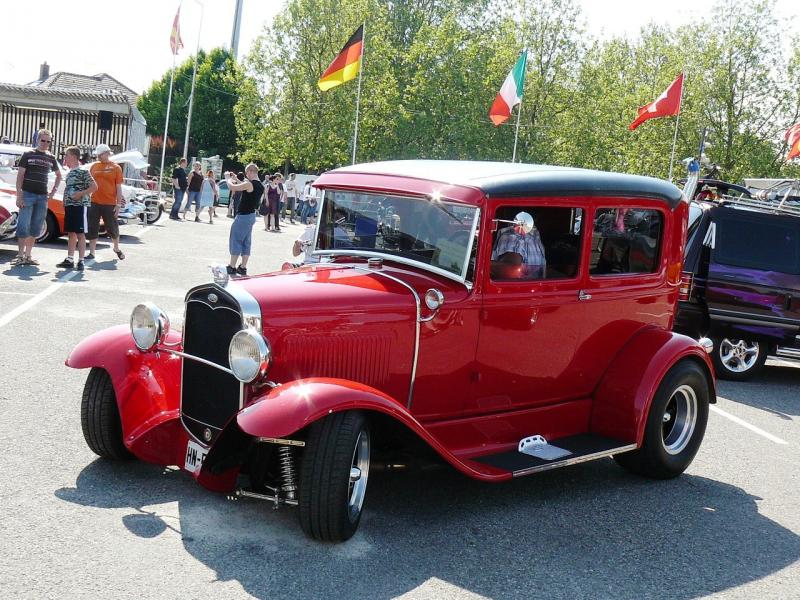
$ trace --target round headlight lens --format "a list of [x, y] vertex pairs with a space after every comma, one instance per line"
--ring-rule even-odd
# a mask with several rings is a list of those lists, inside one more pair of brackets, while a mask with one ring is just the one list
[[265, 373], [270, 364], [271, 352], [268, 344], [261, 334], [253, 329], [247, 329], [236, 332], [231, 341], [228, 354], [230, 367], [235, 377], [244, 383], [248, 383]]
[[161, 340], [162, 336], [167, 331], [169, 322], [166, 316], [158, 307], [151, 303], [144, 303], [136, 306], [133, 310], [130, 320], [131, 333], [137, 348], [143, 351], [147, 351], [151, 349]]

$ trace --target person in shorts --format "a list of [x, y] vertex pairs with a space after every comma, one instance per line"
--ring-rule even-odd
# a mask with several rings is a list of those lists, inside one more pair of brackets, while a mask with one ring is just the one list
[[[64, 223], [64, 229], [68, 236], [68, 254], [64, 261], [57, 264], [57, 268], [84, 270], [84, 258], [86, 246], [86, 239], [85, 235], [88, 229], [88, 212], [91, 201], [91, 195], [97, 190], [97, 186], [89, 171], [80, 168], [80, 150], [74, 146], [66, 148], [64, 164], [70, 170], [66, 177], [63, 199], [65, 212]], [[78, 253], [78, 263], [74, 264], [74, 256], [77, 245]]]
[[[256, 219], [256, 211], [264, 194], [264, 187], [258, 177], [258, 167], [252, 162], [245, 167], [245, 180], [241, 183], [230, 174], [227, 182], [229, 189], [233, 192], [241, 192], [241, 198], [237, 213], [231, 226], [229, 238], [229, 245], [230, 261], [227, 267], [227, 274], [247, 276], [247, 264], [250, 257], [252, 241], [252, 229]], [[241, 256], [241, 264], [236, 266]]]
[[85, 258], [90, 259], [95, 259], [96, 242], [99, 234], [100, 220], [102, 219], [105, 228], [112, 240], [114, 252], [121, 261], [126, 257], [119, 247], [119, 229], [117, 221], [120, 208], [125, 202], [121, 189], [123, 178], [122, 169], [110, 160], [111, 148], [105, 144], [101, 144], [96, 147], [95, 153], [99, 160], [91, 166], [90, 172], [97, 185], [97, 190], [92, 196], [88, 214], [88, 236], [90, 252]]
[[[15, 265], [31, 265], [36, 266], [40, 263], [30, 256], [36, 239], [44, 229], [48, 206], [48, 200], [53, 197], [61, 181], [61, 173], [56, 159], [48, 150], [52, 142], [52, 135], [50, 131], [42, 128], [37, 132], [36, 139], [37, 144], [35, 149], [24, 153], [19, 160], [16, 183], [17, 205], [19, 209], [18, 220], [16, 232], [18, 240], [18, 255], [11, 263]], [[54, 186], [48, 191], [50, 171], [56, 171]]]

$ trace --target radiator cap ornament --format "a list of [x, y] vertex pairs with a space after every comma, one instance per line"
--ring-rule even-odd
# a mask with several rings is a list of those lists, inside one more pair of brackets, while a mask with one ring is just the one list
[[214, 283], [222, 287], [224, 287], [228, 284], [229, 276], [225, 265], [219, 265], [211, 267], [212, 276]]

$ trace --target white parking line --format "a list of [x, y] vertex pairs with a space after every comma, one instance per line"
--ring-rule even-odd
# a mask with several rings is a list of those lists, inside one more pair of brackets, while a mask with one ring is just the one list
[[788, 442], [769, 433], [751, 424], [746, 421], [727, 412], [713, 405], [709, 405], [710, 410], [758, 434], [775, 443], [787, 446]]
[[[65, 275], [45, 289], [0, 318], [0, 328], [6, 325], [63, 287], [65, 283], [69, 282], [81, 272], [74, 270]], [[154, 228], [150, 226], [146, 226], [137, 233], [131, 236], [140, 238], [151, 229]], [[87, 266], [93, 262], [88, 260]]]

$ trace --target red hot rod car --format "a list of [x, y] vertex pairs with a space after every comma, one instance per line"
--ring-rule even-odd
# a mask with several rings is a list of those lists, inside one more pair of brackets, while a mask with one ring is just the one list
[[150, 302], [135, 306], [129, 324], [99, 332], [76, 346], [66, 363], [73, 368], [90, 368], [82, 403], [82, 426], [88, 446], [102, 458], [131, 458], [184, 468], [206, 488], [297, 506], [303, 531], [316, 539], [343, 540], [354, 534], [360, 520], [371, 463], [425, 443], [461, 473], [494, 483], [610, 455], [626, 469], [654, 478], [676, 477], [689, 466], [704, 436], [710, 402], [715, 402], [714, 376], [705, 344], [670, 331], [680, 286], [688, 206], [677, 187], [651, 178], [575, 169], [505, 163], [400, 161], [346, 167], [326, 173], [316, 183], [324, 191], [313, 251], [319, 262], [264, 275], [229, 281], [223, 269], [215, 269], [213, 282], [187, 292], [183, 331], [170, 330], [168, 316]]

